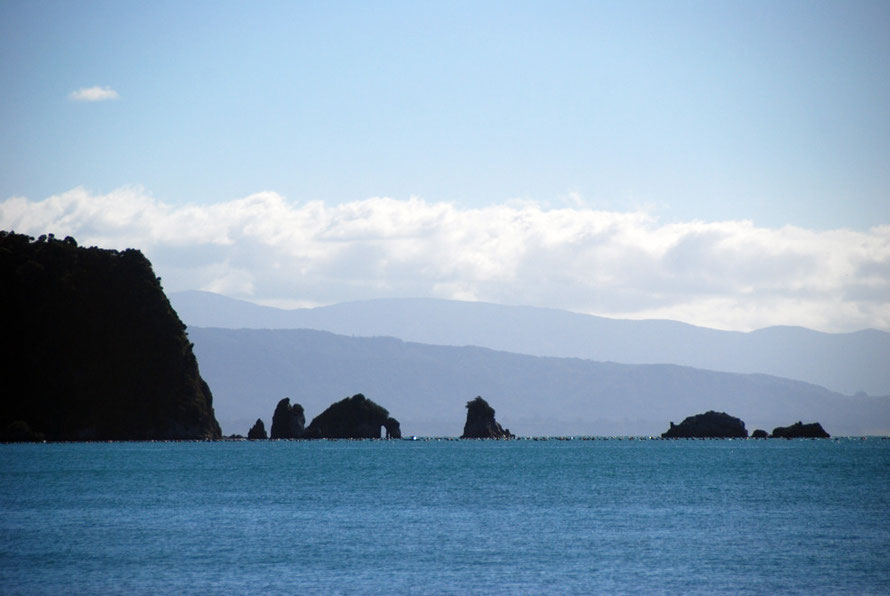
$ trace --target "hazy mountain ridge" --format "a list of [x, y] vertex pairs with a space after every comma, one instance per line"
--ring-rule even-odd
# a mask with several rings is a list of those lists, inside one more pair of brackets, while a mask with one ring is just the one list
[[278, 400], [286, 396], [303, 405], [308, 416], [315, 416], [334, 401], [360, 391], [389, 410], [401, 422], [403, 434], [459, 436], [465, 418], [465, 402], [480, 394], [496, 409], [502, 425], [518, 435], [568, 434], [659, 434], [686, 416], [711, 409], [724, 410], [745, 420], [750, 430], [790, 424], [798, 420], [821, 422], [832, 435], [890, 434], [890, 397], [847, 397], [815, 385], [767, 375], [727, 373], [666, 364], [632, 365], [572, 358], [538, 357], [482, 348], [426, 345], [389, 338], [352, 338], [314, 330], [267, 330], [204, 328], [188, 329], [204, 375], [214, 392], [216, 413], [225, 433], [245, 433], [258, 416], [268, 420]]
[[187, 325], [207, 327], [269, 329], [318, 329], [340, 334], [368, 337], [389, 336], [426, 344], [461, 346], [474, 345], [521, 354], [554, 357], [570, 357], [635, 364], [662, 363], [739, 373], [762, 373], [814, 383], [848, 395], [861, 391], [874, 395], [890, 395], [890, 333], [871, 329], [850, 333], [831, 334], [798, 327], [770, 327], [748, 333], [710, 329], [669, 320], [625, 320], [605, 318], [551, 309], [429, 299], [382, 299], [338, 304], [319, 308], [287, 310], [261, 306], [207, 292], [190, 291], [171, 294], [171, 302]]

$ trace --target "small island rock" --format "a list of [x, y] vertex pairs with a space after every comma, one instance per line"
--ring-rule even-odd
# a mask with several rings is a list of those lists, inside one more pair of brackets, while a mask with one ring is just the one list
[[513, 438], [513, 436], [508, 429], [503, 429], [499, 423], [495, 420], [495, 410], [480, 396], [478, 396], [466, 404], [467, 412], [467, 416], [463, 432], [461, 438], [465, 439], [474, 438], [490, 438], [494, 439]]
[[271, 439], [289, 439], [302, 438], [305, 425], [305, 419], [304, 410], [301, 405], [296, 403], [291, 406], [289, 398], [283, 398], [277, 405], [273, 415], [271, 427]]
[[803, 424], [800, 420], [796, 423], [787, 427], [778, 427], [773, 430], [772, 435], [775, 438], [830, 438], [830, 436], [823, 428], [820, 423], [816, 422], [808, 424]]
[[253, 426], [248, 432], [247, 438], [251, 440], [259, 440], [268, 438], [264, 423], [261, 419], [257, 419], [256, 423]]
[[722, 412], [708, 411], [708, 412], [688, 417], [678, 426], [671, 422], [669, 430], [662, 434], [662, 438], [747, 438], [748, 433], [743, 422], [739, 419]]
[[362, 394], [356, 394], [333, 404], [318, 416], [314, 418], [303, 434], [303, 438], [318, 439], [324, 438], [335, 439], [352, 439], [381, 438], [381, 428], [385, 428], [386, 438], [401, 438], [400, 426], [397, 420], [389, 416], [389, 412], [383, 407], [368, 399]]
[[758, 439], [764, 439], [769, 438], [769, 434], [764, 430], [762, 429], [755, 429], [751, 434], [751, 438]]

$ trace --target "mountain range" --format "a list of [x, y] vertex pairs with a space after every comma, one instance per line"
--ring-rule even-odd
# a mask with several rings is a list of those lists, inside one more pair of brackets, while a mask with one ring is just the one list
[[237, 329], [314, 329], [355, 337], [394, 337], [410, 342], [449, 346], [474, 346], [534, 356], [575, 358], [629, 364], [669, 364], [736, 373], [760, 373], [808, 382], [844, 394], [890, 395], [890, 333], [872, 329], [848, 333], [826, 333], [799, 327], [771, 327], [749, 332], [726, 331], [699, 327], [675, 321], [613, 319], [551, 309], [432, 299], [382, 299], [344, 303], [324, 307], [288, 310], [262, 306], [207, 292], [191, 291], [170, 294], [170, 300], [182, 320], [189, 326]]
[[743, 418], [750, 430], [761, 428], [768, 430], [800, 421], [818, 421], [833, 435], [890, 434], [890, 397], [846, 396], [812, 384], [769, 375], [720, 372], [667, 364], [622, 364], [581, 359], [532, 356], [475, 347], [429, 345], [382, 337], [369, 338], [351, 337], [316, 330], [188, 328], [204, 378], [213, 390], [215, 411], [225, 434], [245, 433], [259, 416], [268, 423], [276, 404], [283, 396], [303, 405], [308, 419], [317, 415], [335, 401], [360, 392], [389, 410], [400, 421], [403, 435], [460, 436], [466, 414], [465, 403], [480, 394], [496, 409], [497, 420], [516, 435], [657, 435], [686, 416], [714, 409]]

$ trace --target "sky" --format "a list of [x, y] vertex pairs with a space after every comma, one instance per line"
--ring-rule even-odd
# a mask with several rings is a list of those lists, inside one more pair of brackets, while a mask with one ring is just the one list
[[379, 297], [427, 296], [552, 307], [614, 317], [675, 319], [706, 326], [744, 330], [789, 323], [833, 332], [890, 327], [890, 6], [886, 1], [518, 2], [69, 2], [0, 0], [0, 228], [24, 233], [72, 235], [83, 245], [143, 249], [168, 290], [205, 289], [263, 304], [294, 307]]

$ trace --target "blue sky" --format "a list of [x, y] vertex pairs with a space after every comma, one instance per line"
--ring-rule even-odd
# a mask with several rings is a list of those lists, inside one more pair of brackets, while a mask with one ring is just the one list
[[[257, 2], [4, 2], [0, 6], [3, 99], [0, 196], [43, 197], [81, 185], [101, 192], [136, 183], [167, 201], [205, 203], [272, 189], [294, 200], [350, 201], [375, 196], [410, 197], [480, 206], [517, 198], [553, 203], [573, 192], [595, 206], [622, 210], [647, 205], [668, 219], [748, 219], [765, 226], [863, 227], [890, 222], [890, 6], [887, 2], [343, 3]], [[105, 85], [120, 94], [113, 102], [72, 102], [71, 91]]]
[[[312, 304], [385, 295], [422, 295], [536, 304], [617, 316], [663, 316], [730, 328], [792, 322], [830, 329], [890, 326], [890, 2], [728, 1], [686, 2], [69, 2], [1, 0], [0, 10], [0, 225], [34, 234], [55, 230], [92, 242], [143, 248], [167, 280], [167, 289], [211, 289], [265, 303]], [[457, 222], [469, 226], [472, 253], [444, 262], [394, 265], [393, 238], [440, 237], [439, 250], [457, 252]], [[281, 258], [277, 271], [291, 279], [306, 274], [310, 255], [339, 254], [302, 285], [257, 273], [260, 247]], [[297, 254], [283, 244], [289, 232], [256, 224], [256, 218], [276, 217], [323, 244]], [[556, 280], [547, 273], [560, 255], [564, 262], [588, 253], [587, 265], [614, 272], [612, 277], [577, 269]], [[222, 221], [217, 236], [177, 241], [170, 231]], [[662, 281], [655, 285], [615, 274], [638, 266]], [[513, 274], [495, 289], [484, 277], [505, 268]], [[368, 237], [350, 236], [361, 218], [374, 223]], [[842, 254], [843, 265], [828, 261], [825, 246]], [[179, 267], [184, 261], [205, 267], [200, 272]]]

